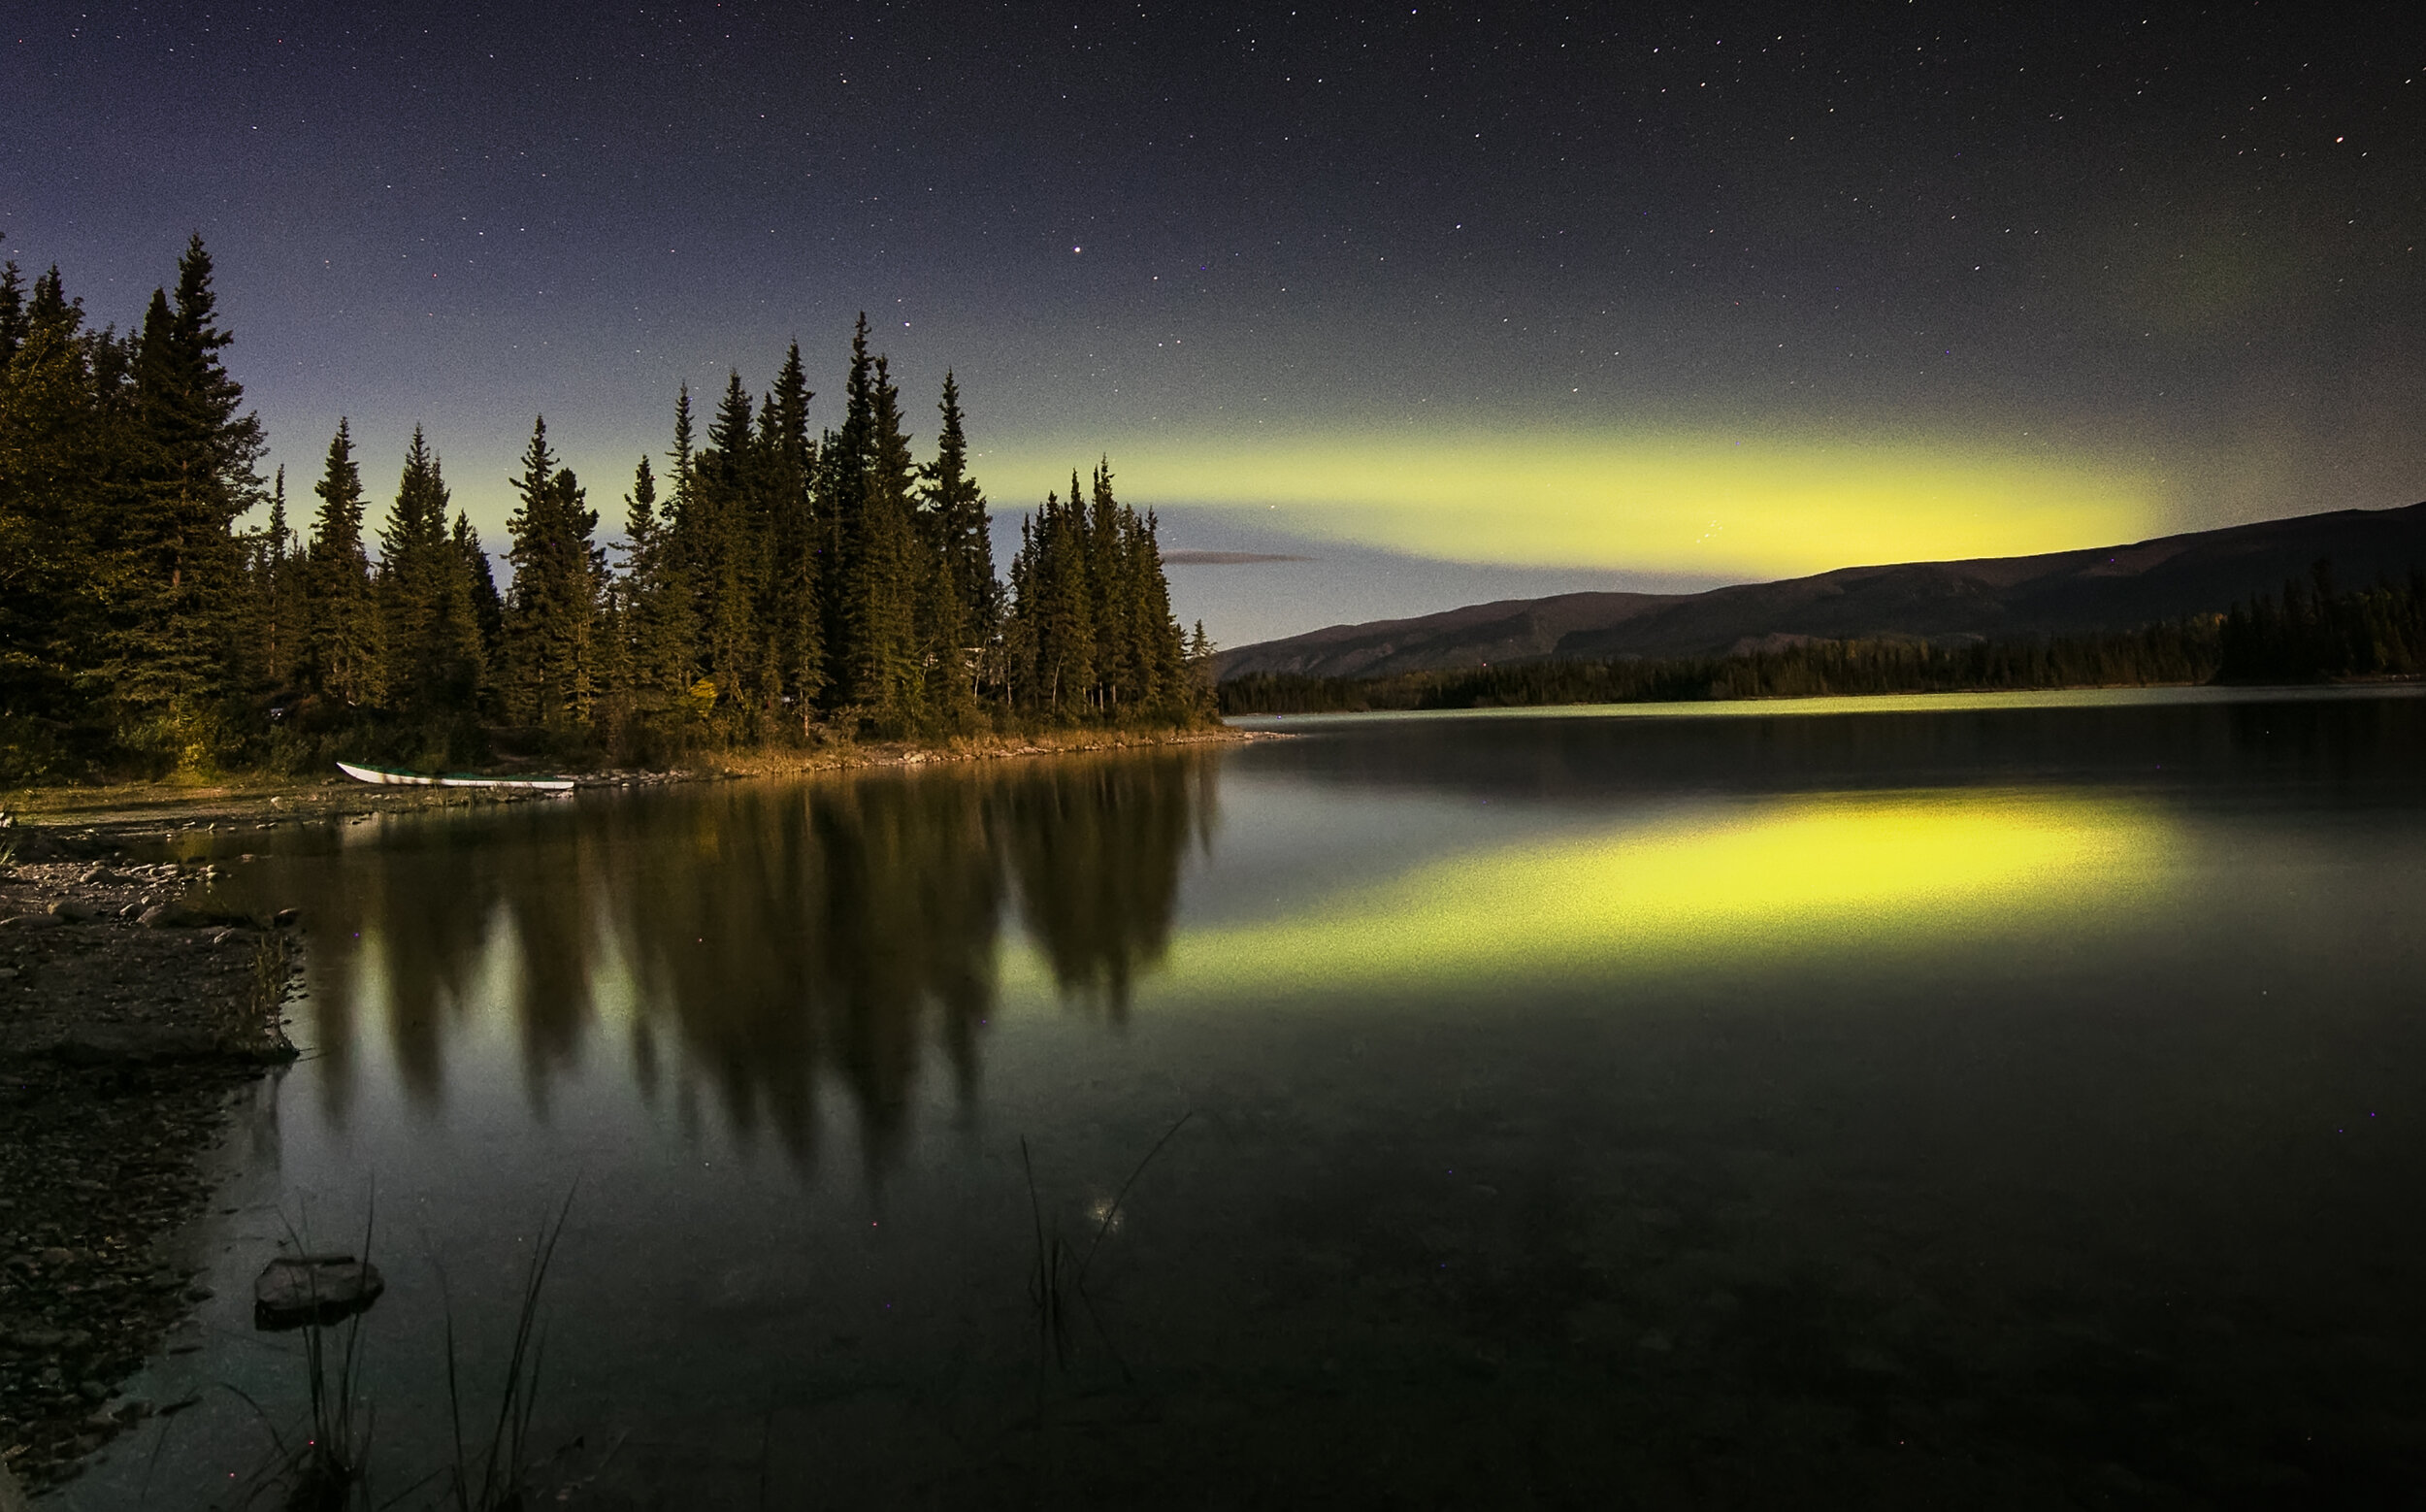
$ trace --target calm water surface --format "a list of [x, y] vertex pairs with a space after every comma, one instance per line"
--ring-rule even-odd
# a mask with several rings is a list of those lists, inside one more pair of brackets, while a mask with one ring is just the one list
[[[2426, 1481], [2426, 699], [2180, 693], [1279, 721], [1297, 738], [1225, 748], [636, 792], [212, 840], [261, 847], [222, 893], [240, 904], [305, 908], [311, 958], [293, 1029], [309, 1052], [239, 1118], [225, 1206], [205, 1234], [219, 1298], [138, 1390], [198, 1405], [118, 1443], [61, 1504], [187, 1506], [227, 1495], [301, 1412], [296, 1340], [248, 1328], [249, 1278], [282, 1242], [371, 1243], [391, 1287], [362, 1328], [381, 1500], [448, 1462], [442, 1326], [453, 1317], [473, 1406], [492, 1403], [534, 1232], [571, 1195], [570, 1224], [545, 1284], [546, 1362], [535, 1431], [587, 1505], [1766, 1504], [1821, 1499], [1918, 1505], [2407, 1504]], [[1033, 1291], [1040, 1228], [1090, 1261], [1060, 1330], [1041, 1329]]]

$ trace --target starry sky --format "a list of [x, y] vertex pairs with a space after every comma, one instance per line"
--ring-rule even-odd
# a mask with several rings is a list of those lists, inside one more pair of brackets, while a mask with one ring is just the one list
[[639, 453], [664, 451], [676, 386], [716, 391], [731, 367], [760, 389], [797, 338], [831, 423], [852, 318], [865, 310], [925, 432], [944, 369], [958, 371], [987, 493], [1006, 517], [1107, 453], [1127, 498], [1162, 511], [1166, 547], [1236, 559], [1173, 567], [1176, 607], [1229, 645], [1333, 622], [1576, 587], [1688, 588], [1879, 561], [2056, 549], [2286, 514], [2426, 499], [2426, 28], [2397, 6], [1880, 4], [1867, 6], [789, 4], [413, 7], [13, 4], [0, 11], [0, 255], [61, 272], [97, 320], [130, 325], [195, 229], [213, 250], [235, 368], [301, 494], [343, 414], [383, 497], [413, 424], [426, 424], [461, 503], [500, 546], [509, 468], [539, 412], [610, 521]]

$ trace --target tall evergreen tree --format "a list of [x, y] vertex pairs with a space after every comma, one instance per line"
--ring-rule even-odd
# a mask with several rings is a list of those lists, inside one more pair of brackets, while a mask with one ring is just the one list
[[325, 697], [348, 706], [373, 707], [382, 702], [384, 662], [381, 630], [369, 563], [362, 537], [366, 502], [346, 422], [343, 417], [328, 450], [323, 477], [314, 489], [321, 501], [315, 519], [306, 571], [307, 619], [303, 657], [309, 686]]
[[466, 624], [470, 608], [468, 584], [462, 580], [463, 564], [448, 536], [448, 495], [440, 463], [417, 425], [406, 457], [395, 501], [379, 535], [381, 559], [377, 585], [387, 661], [384, 678], [392, 703], [410, 713], [425, 716], [455, 703], [469, 680], [461, 644], [444, 644], [452, 629], [443, 618], [452, 587], [461, 586]]
[[478, 646], [480, 704], [483, 708], [493, 707], [498, 701], [497, 674], [504, 661], [505, 606], [495, 581], [493, 566], [479, 535], [464, 511], [458, 509], [450, 538], [462, 562]]
[[708, 677], [719, 691], [718, 711], [731, 739], [752, 740], [763, 710], [760, 672], [763, 658], [757, 608], [763, 567], [762, 542], [753, 528], [758, 514], [759, 470], [756, 466], [754, 406], [736, 370], [729, 374], [728, 385], [707, 433], [708, 444], [697, 458], [693, 483], [694, 549]]
[[166, 719], [185, 762], [206, 759], [217, 739], [217, 706], [232, 683], [243, 559], [232, 527], [260, 495], [254, 468], [265, 446], [258, 420], [241, 411], [243, 391], [219, 358], [233, 337], [217, 326], [211, 258], [196, 235], [180, 260], [175, 300], [156, 290], [134, 350], [133, 390], [137, 426], [126, 452], [132, 475], [120, 527], [120, 582], [111, 620], [110, 650], [116, 695], [134, 716]]
[[687, 599], [671, 549], [672, 521], [659, 511], [654, 473], [644, 456], [637, 465], [632, 491], [626, 495], [625, 570], [614, 586], [622, 640], [623, 692], [632, 710], [640, 717], [657, 717], [677, 707], [692, 678]]
[[812, 711], [824, 690], [827, 676], [821, 565], [824, 555], [813, 496], [819, 449], [808, 429], [808, 406], [814, 396], [807, 387], [799, 347], [794, 342], [762, 411], [764, 496], [768, 511], [768, 600], [764, 615], [782, 702], [803, 720]]
[[996, 639], [1001, 612], [1001, 592], [995, 574], [987, 506], [981, 488], [968, 473], [967, 439], [955, 376], [947, 369], [938, 409], [941, 416], [935, 460], [923, 470], [925, 518], [946, 579], [948, 613], [940, 640], [955, 665], [965, 670], [973, 702], [977, 682], [984, 674], [983, 651]]
[[285, 468], [277, 468], [271, 498], [271, 511], [261, 547], [259, 597], [263, 607], [255, 664], [262, 685], [275, 692], [294, 685], [301, 666], [301, 647], [308, 611], [304, 555], [297, 532], [290, 525], [286, 508]]
[[879, 355], [871, 367], [865, 456], [855, 526], [844, 559], [843, 603], [845, 703], [882, 729], [899, 730], [920, 711], [924, 655], [917, 637], [916, 595], [929, 581], [925, 544], [913, 517], [915, 476], [908, 441], [902, 429], [898, 390], [890, 379], [886, 360]]
[[[60, 725], [87, 722], [89, 707], [110, 691], [95, 670], [97, 612], [115, 574], [102, 549], [111, 502], [103, 488], [112, 465], [113, 428], [95, 359], [102, 339], [84, 331], [82, 305], [66, 298], [55, 267], [35, 280], [29, 295], [1, 312], [11, 351], [0, 371], [0, 713]], [[14, 292], [18, 275], [11, 263], [5, 284]]]
[[525, 453], [522, 475], [511, 481], [521, 501], [508, 523], [514, 576], [507, 608], [507, 709], [512, 721], [568, 733], [588, 720], [597, 689], [597, 620], [604, 556], [592, 542], [598, 515], [589, 509], [574, 473], [557, 465], [541, 416]]
[[827, 668], [827, 703], [836, 707], [853, 702], [853, 661], [850, 596], [856, 576], [854, 554], [860, 545], [860, 526], [869, 437], [873, 423], [873, 360], [869, 351], [867, 315], [862, 312], [854, 330], [849, 366], [844, 378], [842, 422], [821, 441], [812, 498], [815, 532], [821, 537], [819, 573]]

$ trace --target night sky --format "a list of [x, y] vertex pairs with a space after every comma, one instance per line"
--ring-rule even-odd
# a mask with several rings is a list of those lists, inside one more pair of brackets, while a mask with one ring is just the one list
[[539, 411], [610, 522], [639, 454], [664, 451], [677, 384], [713, 393], [734, 365], [759, 389], [797, 337], [831, 423], [851, 319], [864, 309], [924, 430], [945, 367], [957, 369], [989, 498], [1006, 515], [1107, 452], [1127, 499], [1162, 509], [1166, 548], [1303, 555], [1314, 561], [1175, 567], [1177, 608], [1229, 644], [1334, 621], [1578, 585], [1695, 586], [1871, 561], [2050, 549], [2272, 516], [2426, 498], [2426, 32], [2405, 8], [2268, 4], [2177, 10], [1897, 4], [1853, 8], [1070, 6], [13, 6], [0, 26], [0, 255], [61, 271], [96, 319], [129, 325], [197, 228], [215, 255], [231, 360], [304, 501], [338, 416], [348, 415], [382, 501], [414, 422], [427, 424], [460, 502], [500, 546], [510, 465]]

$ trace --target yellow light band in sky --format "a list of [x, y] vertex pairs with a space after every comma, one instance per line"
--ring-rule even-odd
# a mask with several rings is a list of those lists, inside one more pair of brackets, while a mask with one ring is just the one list
[[[1792, 576], [1853, 565], [2040, 553], [2135, 541], [2155, 533], [2159, 514], [2153, 482], [2118, 468], [1951, 445], [1834, 444], [1679, 435], [1625, 439], [1519, 434], [1484, 437], [1420, 436], [1139, 441], [1110, 453], [1121, 496], [1138, 504], [1209, 506], [1306, 536], [1467, 562], [1614, 569], [1742, 578]], [[1025, 444], [991, 451], [980, 465], [998, 509], [1019, 509], [1028, 493], [1065, 485], [1073, 457]]]
[[[1630, 969], [1828, 956], [1847, 948], [1976, 944], [1981, 933], [2111, 914], [2149, 885], [2178, 846], [2172, 828], [2151, 811], [2115, 801], [2035, 794], [1911, 794], [1787, 801], [1726, 817], [1452, 856], [1375, 888], [1354, 890], [1269, 921], [1180, 932], [1156, 976], [1175, 993], [1263, 1000], [1295, 992], [1408, 991], [1582, 979]], [[1005, 986], [1041, 970], [1006, 961]]]

